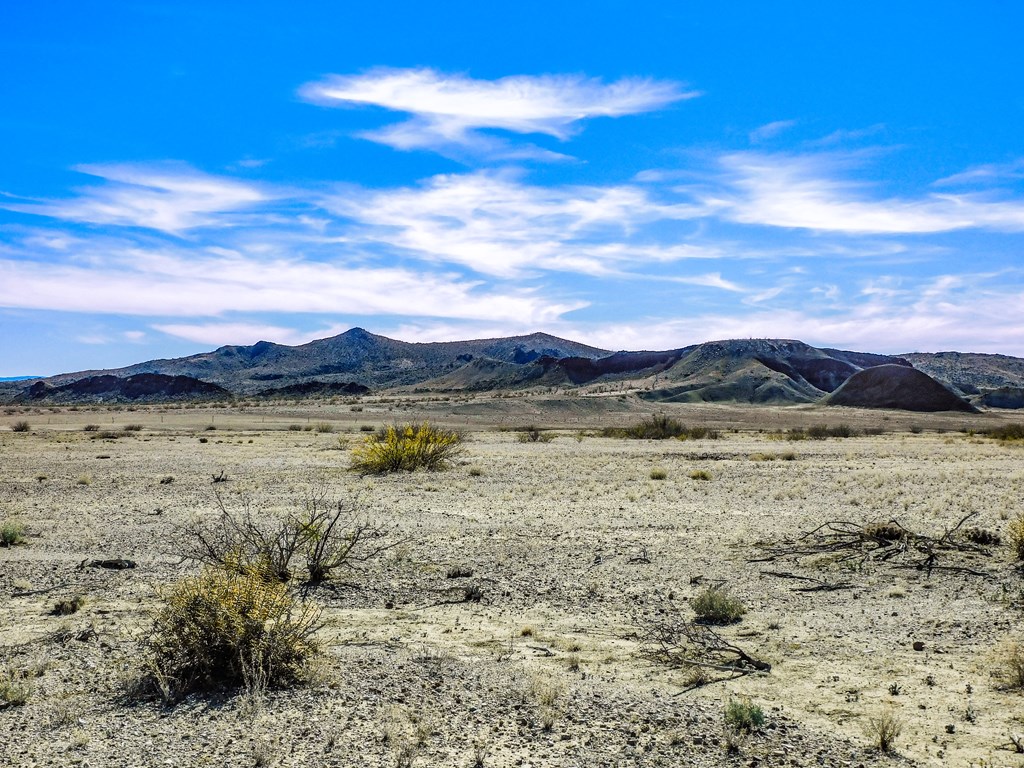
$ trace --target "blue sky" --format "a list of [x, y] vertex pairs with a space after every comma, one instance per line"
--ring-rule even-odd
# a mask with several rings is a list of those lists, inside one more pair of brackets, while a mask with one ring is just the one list
[[1024, 355], [1024, 51], [1018, 40], [1024, 13], [1019, 3], [691, 3], [590, 1], [585, 3], [57, 2], [0, 4], [0, 154], [0, 376], [111, 367], [261, 340], [298, 344], [358, 326], [399, 339], [433, 341], [544, 331], [612, 349], [666, 349], [720, 337], [785, 337], [868, 352], [977, 351]]

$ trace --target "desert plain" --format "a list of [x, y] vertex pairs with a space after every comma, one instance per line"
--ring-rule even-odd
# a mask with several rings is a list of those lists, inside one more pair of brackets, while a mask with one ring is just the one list
[[[647, 404], [627, 396], [403, 397], [200, 406], [10, 408], [0, 421], [0, 523], [14, 521], [24, 529], [24, 543], [0, 549], [0, 680], [22, 691], [24, 700], [0, 707], [0, 766], [841, 766], [896, 765], [1024, 766], [1015, 741], [1024, 730], [1024, 702], [1007, 671], [1021, 637], [1024, 578], [1008, 541], [1008, 527], [1024, 510], [1024, 445], [986, 438], [980, 430], [1021, 419], [1013, 414], [928, 414], [844, 408]], [[188, 524], [242, 508], [268, 518], [289, 513], [319, 489], [385, 529], [397, 545], [317, 586], [292, 585], [296, 598], [322, 607], [321, 649], [303, 685], [278, 690], [256, 686], [186, 696], [172, 703], [133, 693], [145, 663], [145, 641], [168, 587], [200, 567], [184, 558]], [[740, 621], [713, 629], [719, 637], [765, 663], [771, 670], [685, 663], [655, 654], [651, 631], [671, 619], [693, 620], [692, 602], [711, 585], [726, 590], [747, 609]], [[380, 425], [425, 421], [463, 430], [463, 451], [447, 470], [366, 476], [349, 471], [352, 449]], [[945, 551], [926, 569], [913, 549], [882, 558], [846, 550], [801, 554], [802, 537], [833, 521], [864, 528], [890, 520], [929, 540], [956, 539], [968, 526], [1000, 535], [1000, 543]], [[655, 412], [716, 431], [717, 437], [644, 441], [600, 436], [604, 427], [630, 425]], [[850, 425], [853, 437], [786, 441], [784, 431], [820, 423]], [[730, 730], [725, 713], [736, 702], [761, 709], [764, 723], [749, 733]], [[899, 725], [890, 752], [877, 749], [879, 719]], [[92, 567], [94, 560], [131, 559], [134, 569]], [[546, 441], [522, 442], [520, 428], [542, 428]], [[74, 613], [55, 615], [56, 603], [82, 598]]]

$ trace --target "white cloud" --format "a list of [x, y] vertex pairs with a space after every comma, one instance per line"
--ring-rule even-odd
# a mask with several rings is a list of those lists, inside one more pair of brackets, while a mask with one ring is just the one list
[[512, 76], [494, 80], [479, 80], [460, 75], [449, 75], [430, 69], [377, 69], [358, 75], [333, 75], [299, 88], [300, 98], [326, 106], [366, 105], [412, 114], [412, 120], [360, 135], [366, 138], [400, 149], [437, 149], [449, 146], [461, 146], [482, 151], [506, 152], [507, 145], [480, 133], [480, 129], [497, 129], [520, 134], [544, 134], [565, 140], [581, 120], [597, 117], [616, 117], [650, 111], [698, 95], [673, 82], [626, 78], [607, 84], [599, 80], [567, 75]]
[[1011, 162], [999, 164], [986, 164], [970, 167], [959, 173], [935, 181], [935, 186], [954, 186], [976, 184], [989, 184], [1024, 179], [1024, 157]]
[[529, 321], [541, 325], [582, 306], [584, 302], [557, 302], [529, 290], [483, 288], [479, 283], [452, 276], [381, 267], [351, 267], [297, 260], [264, 260], [244, 256], [125, 248], [118, 252], [106, 251], [81, 263], [57, 263], [0, 258], [0, 307], [150, 316], [213, 316], [228, 312], [290, 312], [361, 315], [394, 314], [431, 317]]
[[140, 165], [118, 164], [80, 166], [75, 170], [106, 180], [105, 185], [80, 188], [78, 197], [61, 200], [46, 200], [25, 204], [6, 204], [1, 207], [15, 211], [92, 224], [140, 227], [176, 234], [201, 227], [232, 225], [231, 214], [268, 201], [270, 196], [255, 186], [228, 178], [205, 174], [183, 165], [144, 166]]
[[420, 187], [369, 191], [350, 191], [325, 199], [322, 204], [331, 212], [351, 219], [361, 226], [348, 234], [352, 241], [386, 245], [426, 260], [461, 264], [485, 274], [511, 278], [536, 269], [602, 274], [614, 272], [629, 264], [720, 257], [719, 251], [694, 245], [634, 242], [629, 236], [646, 225], [659, 221], [684, 220], [700, 215], [702, 210], [691, 205], [661, 203], [653, 199], [649, 191], [635, 186], [547, 187], [527, 185], [508, 175], [478, 174], [436, 176]]
[[755, 144], [764, 142], [776, 137], [798, 124], [796, 120], [779, 120], [761, 126], [749, 133], [749, 140]]
[[163, 333], [214, 347], [229, 345], [252, 345], [259, 341], [269, 341], [280, 344], [295, 345], [303, 344], [313, 340], [333, 336], [347, 329], [339, 326], [331, 326], [313, 331], [299, 331], [293, 328], [267, 324], [236, 322], [213, 322], [195, 324], [177, 323], [153, 324], [153, 328]]
[[740, 223], [856, 234], [923, 234], [977, 228], [1024, 231], [1024, 204], [1016, 200], [994, 200], [975, 195], [930, 194], [919, 198], [871, 197], [869, 187], [837, 177], [837, 170], [843, 165], [842, 158], [826, 155], [784, 155], [747, 152], [726, 155], [719, 159], [724, 172], [720, 179], [722, 191], [698, 193], [701, 200], [719, 216]]

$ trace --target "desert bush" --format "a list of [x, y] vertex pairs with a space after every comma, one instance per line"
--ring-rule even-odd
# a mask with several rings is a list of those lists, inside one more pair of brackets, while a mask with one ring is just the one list
[[903, 722], [890, 709], [877, 716], [869, 718], [866, 728], [867, 734], [875, 747], [885, 754], [892, 751], [896, 740], [902, 732]]
[[329, 422], [320, 421], [322, 422], [317, 422], [314, 426], [314, 431], [318, 433], [333, 433], [335, 428], [333, 424]]
[[689, 473], [689, 477], [692, 479], [706, 481], [710, 481], [712, 477], [711, 473], [705, 470], [694, 470]]
[[210, 424], [204, 427], [204, 431], [214, 431], [217, 429], [216, 425], [212, 424]]
[[350, 470], [368, 474], [382, 474], [398, 471], [411, 471], [422, 468], [433, 471], [446, 468], [462, 451], [462, 437], [459, 432], [431, 426], [426, 422], [419, 424], [395, 425], [384, 427], [375, 434], [365, 438], [362, 444], [354, 448]]
[[143, 430], [143, 424], [128, 424], [123, 427], [123, 431], [128, 432], [138, 432]]
[[0, 671], [0, 710], [9, 707], [22, 706], [27, 703], [32, 693], [32, 685], [24, 674], [9, 669]]
[[408, 541], [395, 536], [395, 530], [372, 523], [358, 510], [358, 499], [347, 502], [330, 500], [327, 488], [316, 487], [303, 498], [298, 511], [282, 515], [257, 515], [247, 502], [239, 511], [231, 511], [217, 494], [219, 513], [213, 520], [196, 520], [183, 527], [179, 534], [183, 556], [188, 559], [243, 575], [254, 574], [267, 581], [287, 582], [293, 578], [296, 570], [304, 565], [309, 583], [318, 583], [328, 579], [333, 571], [372, 559]]
[[643, 419], [640, 423], [626, 429], [626, 436], [635, 439], [663, 439], [676, 438], [687, 435], [687, 428], [679, 421], [666, 415], [660, 414]]
[[75, 596], [57, 601], [51, 612], [54, 615], [62, 616], [69, 615], [76, 613], [85, 605], [87, 599], [82, 595], [75, 595]]
[[806, 433], [809, 438], [817, 440], [825, 439], [829, 434], [829, 429], [827, 425], [823, 424], [816, 424], [807, 428]]
[[374, 432], [375, 428], [371, 425], [364, 424], [359, 427], [359, 431], [364, 432]]
[[663, 480], [667, 478], [667, 471], [663, 468], [659, 467], [651, 468], [649, 475], [650, 479], [655, 480]]
[[995, 546], [1000, 544], [1002, 540], [1001, 536], [996, 532], [986, 529], [978, 527], [971, 527], [964, 530], [964, 538], [968, 541], [981, 546]]
[[302, 425], [298, 424], [290, 424], [288, 428], [289, 431], [294, 431], [299, 432], [303, 431], [303, 429]]
[[26, 433], [30, 431], [31, 427], [28, 421], [23, 420], [15, 422], [11, 425], [11, 430], [15, 432], [22, 433]]
[[5, 548], [22, 544], [25, 542], [25, 526], [20, 521], [9, 520], [0, 524], [0, 546]]
[[1024, 440], [1024, 424], [1019, 424], [1015, 423], [989, 429], [985, 433], [988, 437], [1002, 441]]
[[190, 691], [247, 685], [282, 686], [298, 683], [306, 665], [319, 649], [313, 637], [319, 626], [319, 610], [314, 605], [297, 603], [284, 584], [266, 581], [256, 573], [233, 573], [221, 568], [207, 568], [198, 575], [183, 580], [163, 593], [163, 606], [157, 615], [146, 643], [148, 655], [148, 681], [169, 699]]
[[554, 434], [542, 430], [534, 426], [529, 426], [518, 430], [517, 440], [521, 443], [546, 443], [551, 442], [554, 438]]
[[1013, 690], [1024, 689], [1024, 648], [1020, 644], [1014, 643], [1000, 650], [996, 660], [998, 668], [996, 673], [1003, 682], [1005, 688]]
[[731, 699], [726, 706], [724, 716], [726, 726], [734, 731], [749, 733], [761, 728], [766, 720], [762, 708], [748, 699], [740, 700]]
[[713, 586], [705, 590], [692, 601], [691, 606], [700, 622], [715, 625], [724, 625], [734, 623], [740, 620], [746, 609], [742, 602], [723, 588]]
[[1024, 514], [1020, 514], [1008, 524], [1008, 536], [1011, 547], [1017, 560], [1024, 560]]
[[82, 427], [84, 432], [94, 432], [99, 431], [99, 424], [87, 424]]
[[807, 433], [801, 428], [790, 428], [784, 435], [785, 439], [789, 441], [799, 441], [807, 439]]
[[866, 427], [863, 431], [864, 435], [869, 436], [878, 436], [884, 434], [884, 428], [880, 427]]

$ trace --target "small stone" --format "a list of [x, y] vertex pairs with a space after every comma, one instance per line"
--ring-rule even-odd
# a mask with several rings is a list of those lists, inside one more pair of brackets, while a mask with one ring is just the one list
[[925, 647], [925, 643], [922, 641], [914, 641], [912, 646], [914, 651], [919, 651], [917, 652], [923, 651]]

